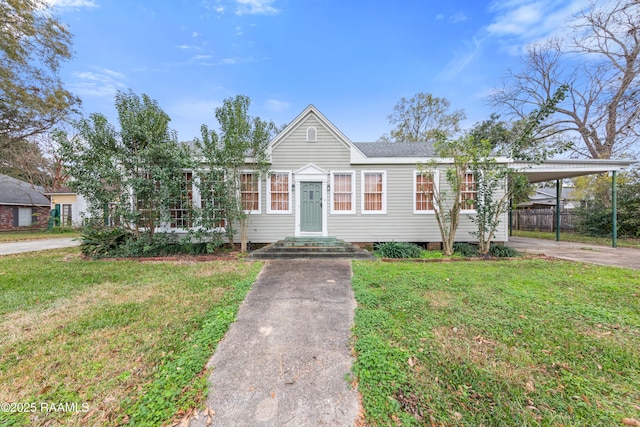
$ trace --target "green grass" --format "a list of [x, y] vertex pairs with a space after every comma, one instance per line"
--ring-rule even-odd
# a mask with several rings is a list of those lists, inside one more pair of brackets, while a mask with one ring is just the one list
[[232, 261], [190, 262], [84, 261], [76, 248], [63, 250], [0, 257], [0, 402], [29, 403], [74, 402], [87, 405], [87, 412], [64, 412], [0, 413], [0, 425], [119, 425], [128, 420], [136, 425], [165, 425], [176, 413], [201, 405], [206, 395], [206, 363], [235, 315], [239, 305], [255, 279], [261, 265]]
[[353, 332], [356, 357], [354, 370], [369, 425], [464, 425], [468, 426], [537, 425], [606, 426], [621, 425], [623, 418], [640, 419], [640, 277], [637, 271], [557, 261], [523, 260], [511, 261], [422, 264], [354, 262], [353, 287], [358, 304]]
[[[588, 236], [570, 232], [562, 232], [560, 236], [560, 241], [582, 243], [596, 245], [611, 246], [612, 242], [611, 237], [598, 237]], [[518, 230], [513, 230], [513, 236], [546, 239], [551, 240], [555, 240], [556, 236], [555, 232], [528, 231]], [[617, 246], [621, 247], [640, 248], [640, 239], [626, 238], [617, 238]]]
[[37, 230], [19, 231], [10, 231], [0, 232], [0, 243], [13, 242], [19, 241], [34, 240], [57, 238], [70, 238], [79, 237], [82, 235], [77, 230], [69, 228], [55, 228], [50, 231]]

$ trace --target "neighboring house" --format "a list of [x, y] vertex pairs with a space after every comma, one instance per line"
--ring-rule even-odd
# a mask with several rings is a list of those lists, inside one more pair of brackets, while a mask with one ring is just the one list
[[[557, 201], [556, 187], [546, 187], [544, 188], [536, 188], [533, 194], [529, 196], [529, 200], [525, 202], [518, 204], [517, 209], [550, 209], [555, 208]], [[560, 197], [561, 209], [574, 209], [579, 203], [579, 202], [571, 198], [574, 188], [562, 188]]]
[[86, 203], [83, 197], [77, 194], [68, 188], [65, 187], [45, 193], [51, 199], [50, 206], [54, 216], [56, 219], [56, 225], [67, 227], [77, 227], [82, 225], [83, 216], [87, 209]]
[[50, 210], [50, 200], [44, 195], [43, 187], [33, 186], [27, 182], [23, 181], [4, 175], [0, 175], [0, 231], [25, 229], [30, 228], [46, 228], [48, 221]]

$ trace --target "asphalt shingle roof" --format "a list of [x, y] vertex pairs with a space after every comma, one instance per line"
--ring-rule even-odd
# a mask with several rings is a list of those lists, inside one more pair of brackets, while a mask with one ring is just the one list
[[29, 183], [4, 175], [0, 174], [0, 204], [22, 205], [29, 206], [50, 206], [50, 202], [48, 198], [43, 195], [44, 190], [40, 186], [32, 187]]
[[368, 157], [435, 157], [436, 155], [433, 142], [362, 142], [353, 144]]

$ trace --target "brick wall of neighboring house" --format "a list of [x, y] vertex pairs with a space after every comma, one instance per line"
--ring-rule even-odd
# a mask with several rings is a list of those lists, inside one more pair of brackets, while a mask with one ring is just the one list
[[[20, 206], [0, 205], [0, 231], [36, 229], [44, 229], [47, 227], [48, 223], [50, 208], [44, 206], [32, 207], [32, 222], [31, 226], [16, 226], [17, 219], [15, 217], [16, 208]], [[25, 207], [29, 206], [22, 206]]]

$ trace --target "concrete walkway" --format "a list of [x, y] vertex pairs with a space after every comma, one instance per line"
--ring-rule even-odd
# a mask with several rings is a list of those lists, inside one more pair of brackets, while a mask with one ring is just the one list
[[[209, 379], [210, 389], [207, 404], [215, 412], [213, 426], [353, 426], [358, 415], [357, 392], [351, 389], [347, 381], [352, 363], [349, 340], [354, 311], [356, 305], [351, 288], [351, 260], [296, 259], [272, 261], [266, 263], [258, 279], [242, 304], [236, 321], [231, 326], [209, 363], [213, 371]], [[192, 420], [191, 427], [205, 427], [207, 416]]]
[[566, 260], [635, 269], [640, 269], [640, 250], [631, 248], [617, 248], [579, 243], [571, 242], [559, 242], [552, 240], [518, 237], [510, 237], [506, 245], [523, 253], [542, 254], [552, 257]]
[[30, 240], [14, 242], [0, 243], [0, 256], [4, 255], [21, 253], [52, 249], [56, 249], [76, 246], [80, 245], [80, 241], [73, 238], [52, 238], [50, 239]]

